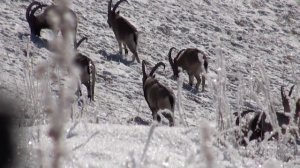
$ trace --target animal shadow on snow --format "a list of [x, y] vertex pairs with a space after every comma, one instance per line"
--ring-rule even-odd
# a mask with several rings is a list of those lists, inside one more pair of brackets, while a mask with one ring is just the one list
[[125, 59], [124, 60], [125, 55], [122, 55], [118, 53], [116, 54], [112, 54], [108, 53], [104, 50], [100, 50], [99, 53], [100, 54], [105, 57], [109, 60], [116, 61], [114, 62], [119, 62], [123, 63], [123, 64], [128, 66], [129, 65], [135, 62], [134, 61], [134, 60], [129, 61]]
[[133, 118], [132, 118], [127, 121], [127, 123], [130, 123], [138, 125], [150, 125], [150, 122], [141, 118], [142, 117], [137, 116]]
[[45, 39], [35, 36], [32, 35], [27, 33], [18, 33], [18, 38], [21, 40], [25, 40], [27, 43], [27, 39], [26, 38], [30, 37], [30, 41], [38, 48], [40, 49], [41, 48], [47, 48], [48, 50], [48, 41]]
[[195, 85], [191, 86], [189, 84], [185, 83], [183, 83], [183, 89], [187, 90], [194, 94], [197, 94], [201, 92], [195, 88]]

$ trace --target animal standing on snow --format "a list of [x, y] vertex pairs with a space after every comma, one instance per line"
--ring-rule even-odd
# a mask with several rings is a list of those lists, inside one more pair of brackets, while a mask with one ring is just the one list
[[182, 49], [173, 60], [172, 57], [172, 50], [176, 48], [172, 47], [169, 51], [168, 56], [170, 64], [172, 68], [174, 77], [177, 79], [179, 76], [179, 67], [180, 67], [184, 70], [186, 70], [189, 76], [189, 85], [192, 86], [193, 84], [194, 76], [197, 80], [196, 88], [198, 91], [199, 86], [201, 82], [201, 78], [200, 75], [202, 75], [202, 91], [204, 91], [205, 82], [205, 78], [204, 73], [207, 72], [208, 65], [207, 58], [206, 54], [202, 51], [195, 48], [192, 48]]
[[[64, 38], [66, 41], [68, 33], [71, 33], [73, 38], [74, 44], [75, 46], [76, 42], [77, 24], [77, 19], [76, 15], [71, 9], [54, 5], [49, 6], [45, 4], [41, 4], [40, 2], [33, 1], [27, 8], [26, 13], [26, 18], [30, 28], [31, 32], [32, 35], [41, 37], [40, 36], [41, 30], [44, 29], [51, 29], [56, 34], [58, 34], [60, 30]], [[35, 15], [35, 12], [40, 9], [45, 8], [46, 6], [46, 9], [39, 15]]]
[[[74, 63], [80, 68], [81, 76], [80, 74], [81, 83], [85, 85], [87, 89], [88, 95], [88, 99], [89, 97], [90, 101], [95, 101], [94, 98], [95, 77], [96, 71], [95, 65], [92, 60], [88, 57], [80, 53], [77, 53], [75, 56]], [[84, 37], [75, 45], [76, 50], [84, 40], [88, 40], [86, 39], [88, 38]], [[80, 87], [79, 87], [78, 91], [80, 96], [82, 95]]]
[[161, 119], [159, 115], [157, 114], [158, 110], [162, 110], [166, 109], [170, 110], [171, 113], [166, 112], [162, 112], [162, 115], [169, 120], [169, 124], [170, 126], [174, 126], [174, 113], [175, 97], [172, 91], [158, 82], [158, 81], [155, 77], [154, 73], [159, 66], [163, 66], [165, 69], [165, 64], [161, 62], [157, 63], [152, 69], [149, 74], [149, 75], [146, 74], [145, 69], [145, 62], [143, 59], [142, 63], [143, 79], [142, 78], [143, 84], [143, 88], [145, 100], [147, 101], [148, 105], [152, 112], [153, 119], [158, 121], [159, 123]]
[[112, 0], [109, 0], [108, 7], [108, 18], [107, 23], [108, 21], [109, 26], [113, 31], [118, 42], [120, 55], [121, 53], [122, 55], [122, 44], [123, 44], [125, 51], [126, 56], [128, 52], [127, 46], [129, 49], [133, 54], [133, 62], [136, 58], [138, 63], [140, 63], [140, 60], [138, 56], [137, 50], [138, 38], [138, 34], [137, 30], [128, 20], [121, 16], [120, 15], [119, 10], [117, 13], [116, 10], [121, 3], [126, 1], [128, 4], [128, 0], [119, 0], [114, 6], [112, 10]]

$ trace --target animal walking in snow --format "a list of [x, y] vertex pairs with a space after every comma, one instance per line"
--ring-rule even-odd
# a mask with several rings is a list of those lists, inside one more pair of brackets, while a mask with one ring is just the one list
[[133, 54], [133, 62], [136, 58], [138, 63], [140, 63], [140, 60], [137, 52], [138, 38], [138, 32], [137, 30], [128, 20], [121, 16], [119, 11], [116, 12], [116, 10], [121, 3], [123, 2], [127, 2], [127, 0], [119, 0], [113, 7], [111, 10], [112, 6], [112, 0], [109, 0], [108, 7], [108, 17], [107, 21], [109, 26], [113, 31], [118, 42], [120, 55], [121, 53], [122, 55], [122, 45], [124, 46], [125, 52], [125, 56], [126, 54], [127, 56], [128, 52], [127, 46], [129, 49]]
[[172, 47], [169, 51], [168, 56], [171, 67], [173, 71], [173, 74], [176, 79], [179, 77], [179, 67], [180, 67], [188, 73], [189, 77], [189, 85], [192, 86], [193, 84], [194, 77], [196, 78], [197, 82], [195, 89], [196, 87], [197, 91], [201, 82], [201, 77], [199, 76], [202, 76], [202, 91], [204, 91], [205, 83], [205, 77], [204, 73], [207, 72], [208, 67], [208, 63], [206, 54], [202, 51], [195, 48], [189, 48], [180, 50], [176, 57], [172, 60], [172, 51], [176, 48]]
[[[90, 101], [95, 101], [94, 98], [94, 94], [95, 80], [96, 70], [94, 62], [88, 57], [84, 55], [81, 53], [77, 52], [75, 56], [74, 62], [80, 69], [80, 73], [81, 71], [80, 77], [81, 83], [85, 85], [87, 89], [88, 95], [88, 99], [89, 97]], [[76, 44], [76, 50], [84, 40], [88, 40], [86, 39], [88, 38], [84, 37]], [[80, 87], [79, 87], [78, 91], [80, 96], [82, 95], [82, 93]]]
[[142, 64], [143, 77], [142, 82], [143, 80], [143, 86], [144, 96], [147, 103], [152, 112], [153, 119], [158, 121], [160, 123], [161, 119], [159, 115], [157, 114], [159, 110], [162, 110], [167, 109], [171, 112], [162, 112], [162, 115], [169, 120], [169, 124], [170, 126], [174, 126], [174, 115], [175, 97], [172, 91], [173, 90], [171, 90], [160, 83], [158, 81], [155, 77], [154, 73], [157, 69], [159, 66], [163, 66], [165, 69], [165, 64], [161, 62], [157, 63], [152, 69], [148, 75], [147, 74], [145, 70], [145, 62], [143, 59]]

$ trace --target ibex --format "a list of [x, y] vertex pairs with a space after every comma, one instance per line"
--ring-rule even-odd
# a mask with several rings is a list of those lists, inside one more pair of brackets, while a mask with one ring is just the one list
[[[44, 29], [51, 29], [56, 35], [60, 31], [65, 39], [66, 39], [69, 32], [73, 34], [74, 46], [76, 43], [77, 23], [77, 19], [76, 15], [71, 9], [57, 6], [55, 5], [51, 5], [49, 6], [45, 4], [41, 4], [40, 2], [34, 1], [27, 7], [26, 14], [26, 18], [30, 28], [31, 32], [32, 35], [41, 37], [40, 36], [41, 30]], [[43, 7], [47, 7], [46, 8], [40, 15], [35, 16], [35, 12], [39, 9], [45, 8]]]
[[[264, 140], [265, 136], [266, 131], [267, 132], [271, 133], [273, 130], [273, 126], [269, 123], [271, 122], [266, 122], [266, 113], [253, 110], [246, 110], [241, 113], [240, 116], [242, 118], [249, 113], [254, 113], [254, 115], [246, 127], [246, 128], [242, 129], [242, 133], [244, 138], [249, 136], [249, 141], [256, 140]], [[281, 90], [282, 102], [284, 109], [284, 113], [276, 112], [276, 117], [278, 124], [281, 128], [281, 132], [284, 134], [286, 133], [286, 129], [282, 126], [285, 125], [289, 125], [291, 120], [291, 116], [287, 113], [291, 112], [290, 107], [289, 101], [287, 96], [284, 92], [284, 89], [282, 85]], [[239, 126], [240, 122], [240, 118], [238, 117], [237, 117], [236, 121], [236, 125]], [[272, 138], [278, 139], [278, 133], [275, 133], [274, 135], [269, 138]], [[240, 143], [243, 145], [247, 145], [247, 143], [243, 138]], [[289, 92], [289, 96], [290, 98], [294, 86], [292, 86]], [[297, 109], [299, 105], [298, 102], [300, 102], [300, 98], [296, 104], [296, 111], [295, 115], [297, 113]], [[295, 130], [291, 130], [291, 134], [295, 134]], [[233, 114], [237, 116], [239, 115], [236, 113]]]
[[162, 112], [162, 115], [169, 120], [169, 124], [170, 126], [174, 126], [174, 113], [175, 97], [172, 91], [168, 88], [159, 83], [157, 79], [155, 79], [155, 77], [154, 73], [159, 66], [163, 66], [165, 69], [165, 64], [161, 62], [157, 63], [152, 69], [149, 74], [149, 75], [146, 74], [145, 67], [145, 62], [143, 59], [142, 63], [143, 79], [142, 78], [143, 84], [143, 86], [144, 96], [147, 103], [152, 112], [152, 114], [153, 120], [157, 120], [159, 123], [161, 119], [159, 115], [157, 114], [158, 110], [162, 110], [166, 109], [170, 110], [171, 113], [166, 112]]
[[114, 6], [112, 10], [112, 0], [109, 0], [108, 7], [108, 19], [107, 21], [109, 26], [113, 31], [118, 42], [120, 55], [121, 53], [122, 55], [122, 44], [123, 44], [125, 51], [126, 56], [128, 52], [127, 46], [129, 49], [133, 54], [133, 62], [136, 58], [138, 63], [140, 63], [140, 59], [139, 59], [137, 51], [138, 39], [138, 32], [136, 28], [126, 19], [120, 15], [119, 10], [117, 13], [116, 10], [121, 3], [126, 1], [128, 4], [128, 0], [119, 0]]
[[[88, 95], [88, 99], [89, 97], [90, 101], [95, 101], [94, 98], [95, 77], [96, 73], [96, 69], [94, 64], [92, 60], [88, 57], [78, 52], [75, 56], [74, 62], [80, 69], [81, 74], [80, 79], [81, 79], [81, 83], [85, 85], [87, 89]], [[84, 37], [75, 45], [76, 50], [84, 40], [88, 40], [86, 39], [88, 38]], [[78, 92], [80, 96], [82, 95], [80, 87], [79, 86]]]
[[194, 76], [197, 80], [196, 88], [198, 91], [199, 86], [201, 82], [201, 78], [200, 75], [202, 75], [202, 91], [204, 91], [205, 82], [205, 78], [204, 73], [207, 72], [208, 67], [208, 63], [206, 54], [202, 51], [195, 48], [189, 48], [180, 50], [176, 57], [172, 60], [172, 50], [176, 48], [172, 47], [169, 51], [168, 56], [171, 67], [173, 71], [173, 74], [176, 79], [179, 77], [179, 67], [180, 67], [184, 70], [186, 70], [189, 76], [189, 85], [192, 86], [193, 84]]

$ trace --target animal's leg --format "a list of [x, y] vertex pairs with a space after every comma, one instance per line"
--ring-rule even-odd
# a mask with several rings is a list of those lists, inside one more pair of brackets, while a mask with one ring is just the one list
[[90, 82], [88, 82], [84, 84], [86, 86], [88, 94], [88, 98], [89, 98], [91, 102], [92, 100], [92, 90], [91, 89]]
[[189, 76], [189, 85], [192, 87], [194, 79], [194, 76], [192, 74], [188, 74]]
[[205, 75], [202, 75], [202, 92], [204, 92], [205, 88], [205, 82], [206, 80]]
[[197, 83], [195, 88], [198, 90], [201, 83], [201, 78], [199, 74], [195, 75], [195, 77], [197, 81]]
[[151, 108], [153, 119], [153, 120], [157, 120], [155, 121], [160, 122], [161, 121], [161, 117], [159, 116], [157, 112], [158, 112], [158, 110], [153, 108]]
[[122, 55], [123, 54], [122, 49], [122, 44], [119, 40], [118, 42], [119, 48], [119, 53]]
[[128, 50], [127, 47], [125, 43], [123, 43], [124, 48], [125, 52], [125, 56], [129, 55], [128, 54]]
[[174, 120], [173, 115], [169, 112], [163, 112], [162, 115], [169, 120], [169, 126], [174, 126]]
[[130, 39], [126, 41], [126, 43], [129, 49], [133, 54], [133, 62], [136, 58], [137, 60], [137, 62], [140, 63], [140, 61], [137, 51], [137, 45], [134, 40], [132, 35]]
[[93, 81], [91, 83], [91, 100], [95, 101], [94, 98], [94, 93], [95, 81], [95, 77], [93, 77]]

